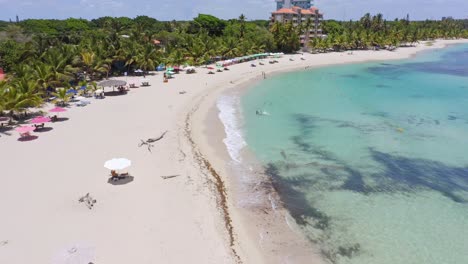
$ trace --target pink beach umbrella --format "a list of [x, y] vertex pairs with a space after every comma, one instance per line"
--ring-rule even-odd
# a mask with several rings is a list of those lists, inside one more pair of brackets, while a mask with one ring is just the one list
[[49, 112], [56, 113], [68, 111], [65, 109], [60, 107], [56, 107], [50, 110], [49, 111]]
[[35, 127], [29, 126], [22, 126], [18, 127], [14, 130], [20, 133], [21, 134], [27, 133], [31, 132], [35, 130]]
[[40, 124], [48, 122], [52, 121], [51, 120], [49, 117], [48, 117], [41, 116], [37, 117], [31, 120], [30, 123], [35, 124]]

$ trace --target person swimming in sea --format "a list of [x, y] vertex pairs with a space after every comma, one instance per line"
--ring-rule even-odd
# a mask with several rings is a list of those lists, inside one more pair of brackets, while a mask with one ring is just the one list
[[262, 110], [261, 110], [256, 110], [256, 115], [267, 116], [271, 115], [266, 111]]

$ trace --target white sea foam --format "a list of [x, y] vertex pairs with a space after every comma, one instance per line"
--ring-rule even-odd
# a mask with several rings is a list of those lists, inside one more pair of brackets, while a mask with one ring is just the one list
[[232, 160], [238, 163], [242, 162], [241, 153], [242, 149], [247, 145], [243, 137], [241, 129], [240, 120], [240, 97], [224, 95], [219, 98], [217, 102], [217, 107], [219, 110], [219, 117], [224, 126], [226, 137], [223, 141], [227, 148], [229, 154]]

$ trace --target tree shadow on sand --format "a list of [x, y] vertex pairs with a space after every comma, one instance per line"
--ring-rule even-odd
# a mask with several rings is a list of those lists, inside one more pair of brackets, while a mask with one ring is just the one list
[[13, 128], [12, 126], [0, 126], [0, 136], [3, 135], [10, 136], [12, 135], [11, 130], [12, 132]]

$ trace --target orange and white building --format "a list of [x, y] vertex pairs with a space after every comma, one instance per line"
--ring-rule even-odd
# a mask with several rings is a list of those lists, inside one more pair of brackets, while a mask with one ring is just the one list
[[[293, 6], [289, 8], [284, 7], [273, 12], [270, 20], [271, 24], [276, 22], [285, 23], [293, 22], [293, 26], [304, 26], [307, 21], [310, 20], [310, 24], [309, 33], [309, 38], [320, 37], [322, 36], [322, 30], [321, 26], [323, 18], [323, 14], [319, 12], [318, 8], [313, 6], [307, 9], [302, 8], [297, 6]], [[305, 43], [307, 35], [304, 32], [301, 36], [301, 46]]]

